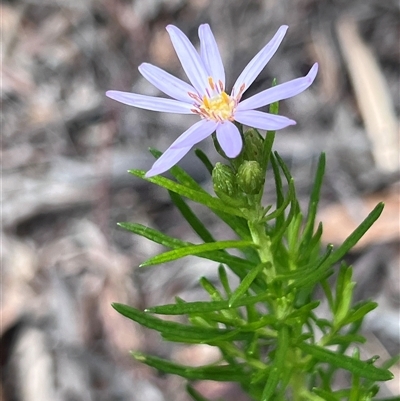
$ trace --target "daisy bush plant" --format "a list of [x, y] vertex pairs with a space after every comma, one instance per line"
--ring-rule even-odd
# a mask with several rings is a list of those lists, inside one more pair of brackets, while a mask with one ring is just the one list
[[[393, 361], [382, 363], [376, 357], [364, 360], [360, 346], [366, 340], [360, 333], [360, 327], [365, 315], [378, 306], [370, 300], [353, 304], [352, 268], [343, 261], [343, 257], [360, 239], [382, 212], [383, 204], [378, 204], [355, 231], [336, 249], [330, 245], [324, 249], [321, 244], [322, 224], [316, 224], [316, 215], [325, 167], [325, 156], [321, 155], [316, 172], [307, 211], [302, 211], [296, 196], [295, 184], [288, 167], [273, 149], [275, 131], [296, 123], [292, 119], [278, 114], [278, 102], [301, 93], [313, 83], [319, 67], [315, 63], [306, 76], [270, 87], [244, 100], [243, 95], [278, 49], [289, 27], [283, 25], [265, 47], [261, 49], [240, 74], [230, 91], [226, 90], [224, 69], [217, 44], [208, 24], [199, 26], [200, 52], [196, 49], [182, 31], [170, 24], [167, 28], [174, 48], [190, 83], [185, 82], [151, 64], [143, 63], [138, 70], [147, 80], [170, 98], [156, 97], [112, 90], [107, 92], [108, 97], [131, 106], [154, 111], [197, 115], [200, 119], [179, 136], [164, 153], [151, 149], [156, 161], [148, 172], [131, 170], [132, 174], [167, 189], [173, 202], [199, 238], [199, 243], [190, 243], [136, 223], [118, 223], [121, 227], [165, 246], [170, 250], [141, 263], [143, 268], [176, 260], [189, 255], [195, 255], [214, 263], [218, 272], [218, 283], [202, 277], [199, 283], [210, 297], [209, 301], [190, 302], [177, 298], [174, 304], [151, 306], [143, 311], [127, 305], [112, 304], [118, 312], [144, 326], [158, 331], [165, 341], [187, 344], [207, 344], [219, 349], [220, 358], [209, 365], [198, 367], [184, 366], [172, 361], [134, 351], [133, 358], [161, 371], [182, 376], [188, 380], [187, 390], [195, 401], [207, 400], [196, 389], [195, 382], [199, 380], [229, 381], [239, 383], [252, 400], [350, 401], [373, 400], [379, 390], [378, 382], [393, 379], [388, 369]], [[202, 151], [196, 149], [195, 154], [209, 171], [214, 190], [211, 195], [177, 164], [197, 143], [212, 135], [216, 149], [226, 162], [213, 165]], [[236, 235], [236, 240], [216, 240], [211, 232], [192, 210], [187, 200], [202, 204]], [[276, 188], [276, 202], [272, 205], [264, 205], [262, 197], [265, 184]], [[239, 285], [232, 287], [232, 275], [239, 277]], [[159, 315], [179, 315], [176, 319], [162, 319]], [[173, 179], [158, 176], [168, 170]], [[345, 372], [345, 380], [338, 380], [339, 371]], [[269, 104], [269, 113], [257, 110]], [[228, 249], [238, 249], [239, 253], [232, 254]], [[323, 296], [315, 296], [318, 287]]]

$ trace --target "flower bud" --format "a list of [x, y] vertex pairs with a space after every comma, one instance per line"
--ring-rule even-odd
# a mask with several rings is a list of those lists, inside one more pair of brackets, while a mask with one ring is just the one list
[[234, 172], [230, 167], [219, 162], [217, 162], [212, 172], [212, 178], [214, 190], [217, 195], [222, 192], [224, 194], [230, 197], [235, 197], [237, 194], [237, 187], [236, 180]]
[[264, 177], [262, 169], [257, 161], [244, 161], [240, 166], [238, 170], [236, 177], [238, 186], [244, 193], [253, 195], [259, 193], [262, 188], [264, 181]]
[[243, 158], [244, 160], [253, 161], [260, 163], [262, 162], [263, 154], [262, 155], [263, 149], [263, 140], [257, 130], [253, 128], [246, 130], [243, 136], [244, 143]]

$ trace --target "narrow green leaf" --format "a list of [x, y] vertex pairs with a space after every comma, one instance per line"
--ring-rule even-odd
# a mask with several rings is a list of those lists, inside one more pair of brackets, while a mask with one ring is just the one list
[[303, 399], [307, 399], [307, 401], [327, 401], [326, 399], [322, 398], [315, 394], [311, 393], [307, 391], [304, 391], [303, 396], [304, 397], [308, 397]]
[[175, 374], [190, 380], [202, 380], [225, 381], [235, 381], [240, 383], [246, 379], [245, 368], [243, 365], [230, 366], [230, 365], [205, 366], [199, 367], [193, 367], [181, 365], [156, 357], [147, 355], [137, 352], [131, 352], [132, 356], [137, 360], [166, 373]]
[[272, 148], [275, 137], [275, 131], [267, 131], [266, 136], [264, 140], [263, 147], [263, 162], [262, 166], [261, 166], [264, 172], [266, 172], [271, 153]]
[[[270, 159], [272, 167], [275, 182], [276, 192], [276, 208], [278, 211], [284, 202], [284, 196], [282, 180], [278, 164], [275, 157], [273, 153], [270, 154]], [[280, 214], [276, 216], [276, 222], [275, 226], [276, 228], [280, 228], [283, 224], [284, 220], [284, 214]]]
[[[283, 215], [277, 217], [276, 222], [276, 230], [272, 237], [271, 246], [274, 247], [279, 243], [284, 235], [293, 218], [295, 217], [299, 210], [299, 208], [297, 200], [295, 198], [291, 200], [291, 204], [287, 218], [285, 220]], [[279, 225], [278, 223], [279, 220]]]
[[332, 253], [324, 265], [330, 264], [331, 265], [335, 263], [341, 259], [350, 249], [354, 247], [361, 238], [369, 229], [382, 213], [384, 206], [385, 205], [381, 202], [374, 208], [366, 218], [353, 232], [344, 242], [339, 248]]
[[342, 335], [338, 334], [330, 338], [328, 342], [327, 341], [325, 345], [329, 346], [330, 345], [338, 345], [336, 344], [345, 345], [349, 345], [353, 343], [358, 343], [362, 344], [366, 342], [366, 340], [362, 335], [350, 334], [346, 335]]
[[[217, 319], [222, 315], [216, 311], [215, 313], [201, 314], [196, 315], [192, 314], [188, 316], [188, 318], [191, 324], [198, 327], [206, 327], [217, 328], [219, 327], [218, 323], [219, 323]], [[232, 321], [229, 321], [229, 323], [232, 327]], [[226, 319], [222, 316], [222, 320]]]
[[291, 260], [297, 260], [299, 241], [299, 235], [301, 227], [303, 221], [303, 217], [302, 213], [298, 212], [291, 221], [288, 227], [286, 236], [288, 244], [288, 251]]
[[248, 270], [252, 268], [255, 264], [250, 262], [246, 260], [227, 253], [222, 251], [216, 251], [214, 252], [209, 252], [202, 254], [198, 254], [197, 256], [211, 260], [216, 262], [223, 263], [230, 267], [230, 268], [238, 277], [243, 278]]
[[241, 282], [230, 298], [229, 301], [229, 306], [232, 307], [233, 305], [237, 306], [237, 302], [249, 289], [251, 285], [255, 279], [264, 269], [271, 265], [271, 264], [272, 263], [269, 262], [265, 263], [261, 263], [257, 266], [250, 270], [250, 271], [246, 276]]
[[317, 271], [314, 271], [312, 281], [309, 277], [305, 276], [303, 278], [299, 278], [296, 282], [296, 286], [306, 286], [313, 285], [320, 280], [325, 277], [328, 269], [342, 258], [360, 239], [372, 225], [379, 217], [382, 212], [384, 207], [384, 203], [379, 203], [360, 225], [350, 235], [339, 248], [332, 252], [328, 258], [318, 267]]
[[[189, 302], [174, 304], [170, 304], [151, 307], [147, 308], [144, 312], [150, 313], [170, 315], [197, 314], [211, 312], [218, 312], [225, 309], [230, 309], [229, 302], [227, 299], [222, 301], [206, 302], [201, 301]], [[236, 301], [235, 308], [242, 306], [251, 305], [261, 302], [265, 301], [269, 295], [265, 293], [262, 294], [245, 297]]]
[[288, 320], [290, 317], [290, 319], [297, 318], [303, 316], [309, 316], [310, 312], [314, 309], [316, 308], [320, 305], [320, 301], [310, 301], [310, 302], [296, 309], [287, 316]]
[[[349, 401], [359, 401], [360, 399], [360, 377], [357, 375], [353, 375], [351, 383], [351, 389], [348, 397]], [[359, 360], [360, 358], [360, 353], [358, 348], [354, 348], [353, 352], [352, 353], [352, 357]]]
[[210, 296], [212, 300], [218, 302], [218, 301], [222, 301], [224, 300], [218, 289], [205, 277], [201, 277], [199, 283]]
[[311, 318], [315, 323], [321, 330], [324, 334], [325, 333], [328, 331], [329, 328], [330, 332], [332, 328], [332, 324], [329, 320], [325, 319], [321, 319], [317, 318], [314, 314], [311, 314]]
[[318, 388], [314, 388], [313, 387], [312, 392], [322, 397], [323, 400], [328, 401], [339, 401], [342, 399], [338, 397], [337, 397], [333, 394], [330, 392]]
[[308, 212], [306, 221], [303, 233], [303, 236], [300, 247], [300, 251], [308, 248], [308, 244], [311, 238], [313, 233], [316, 215], [318, 207], [321, 189], [325, 172], [326, 158], [324, 152], [320, 156], [312, 190], [308, 207]]
[[318, 281], [314, 280], [314, 275], [319, 275], [318, 267], [323, 264], [330, 255], [332, 251], [332, 246], [328, 244], [325, 254], [316, 261], [312, 261], [312, 262], [294, 271], [287, 272], [278, 274], [275, 280], [284, 280], [288, 281], [290, 280], [294, 282], [290, 285], [293, 287], [297, 287], [297, 284], [300, 279], [304, 278], [306, 274], [309, 287], [310, 286]]
[[[265, 173], [267, 169], [268, 163], [270, 159], [273, 143], [275, 138], [275, 131], [268, 131], [267, 130], [265, 139], [263, 145], [263, 162], [262, 166], [261, 166], [264, 172]], [[278, 114], [279, 110], [279, 102], [275, 102], [269, 105], [269, 113], [272, 114]], [[272, 87], [276, 85], [276, 79], [274, 79], [272, 83]]]
[[135, 321], [145, 327], [158, 331], [163, 335], [173, 336], [190, 339], [193, 342], [198, 342], [207, 343], [211, 339], [213, 340], [221, 336], [232, 335], [234, 340], [242, 340], [249, 339], [249, 333], [241, 333], [235, 330], [201, 327], [190, 326], [175, 322], [162, 320], [150, 314], [129, 306], [113, 302], [112, 307], [120, 313], [130, 319]]
[[202, 150], [197, 148], [196, 150], [195, 148], [195, 154], [200, 160], [204, 165], [210, 174], [211, 176], [214, 165], [213, 167], [213, 165], [210, 161], [207, 156]]
[[218, 210], [222, 212], [236, 216], [243, 217], [243, 213], [239, 210], [241, 209], [231, 207], [225, 204], [217, 198], [213, 197], [205, 192], [197, 190], [191, 188], [173, 181], [164, 177], [160, 176], [153, 177], [149, 178], [145, 178], [145, 172], [141, 170], [129, 170], [129, 173], [133, 175], [153, 183], [162, 187], [166, 189], [177, 193], [190, 199], [194, 201], [202, 204], [212, 209]]
[[[273, 326], [277, 324], [278, 323], [278, 319], [276, 316], [272, 315], [268, 315], [261, 317], [258, 321], [246, 324], [240, 327], [240, 331], [247, 332], [253, 332], [253, 333], [259, 329], [265, 329], [267, 325], [268, 326]], [[275, 331], [273, 331], [269, 330], [270, 337], [272, 337], [276, 338], [277, 336]]]
[[321, 239], [323, 232], [323, 226], [321, 222], [318, 225], [317, 229], [312, 237], [308, 242], [307, 245], [302, 248], [300, 247], [299, 253], [299, 257], [298, 261], [299, 265], [303, 264], [308, 262], [310, 258], [313, 254], [319, 254], [319, 252], [321, 248]]
[[295, 190], [293, 181], [292, 179], [289, 183], [289, 189], [288, 193], [286, 197], [281, 204], [279, 208], [275, 209], [274, 211], [269, 214], [266, 215], [263, 219], [265, 222], [276, 218], [281, 215], [290, 203], [293, 198], [295, 194]]
[[380, 398], [374, 401], [400, 401], [400, 396], [392, 396], [394, 397], [384, 398]]
[[285, 368], [285, 363], [287, 359], [287, 353], [289, 346], [289, 334], [288, 329], [285, 325], [278, 332], [278, 340], [276, 353], [271, 370], [262, 394], [261, 401], [271, 401], [274, 399], [270, 397], [272, 397], [277, 388], [280, 379], [282, 375]]
[[199, 314], [193, 313], [188, 315], [189, 321], [193, 322], [197, 319], [203, 319], [207, 323], [209, 327], [217, 327], [215, 328], [224, 327], [219, 324], [221, 323], [227, 328], [237, 328], [240, 324], [241, 319], [239, 316], [239, 311], [235, 310], [233, 311], [229, 311], [222, 309], [224, 310], [211, 312], [201, 313], [197, 313]]
[[347, 316], [350, 311], [351, 305], [353, 298], [353, 290], [355, 286], [355, 282], [351, 281], [352, 275], [352, 268], [348, 266], [342, 262], [341, 269], [342, 274], [339, 273], [337, 288], [336, 293], [336, 304], [334, 312], [334, 327], [342, 327], [342, 323], [343, 319]]
[[265, 368], [267, 369], [261, 369], [253, 373], [251, 378], [250, 385], [253, 387], [260, 382], [265, 383], [268, 377], [270, 369], [270, 367]]
[[187, 246], [193, 245], [192, 243], [183, 241], [179, 239], [171, 237], [157, 230], [143, 225], [138, 223], [122, 222], [116, 224], [121, 227], [135, 234], [139, 235], [152, 241], [165, 246], [171, 248], [175, 249]]
[[[277, 101], [272, 103], [271, 103], [269, 107], [269, 113], [276, 115], [279, 113], [279, 101]], [[275, 77], [272, 82], [271, 87], [273, 87], [277, 85], [277, 81]]]
[[328, 302], [330, 310], [333, 312], [334, 310], [334, 300], [332, 292], [330, 285], [326, 279], [322, 279], [324, 280], [321, 280], [320, 284], [324, 292], [326, 298]]
[[393, 374], [389, 371], [367, 363], [358, 359], [355, 359], [346, 355], [336, 353], [327, 349], [318, 346], [313, 344], [300, 343], [296, 346], [307, 354], [322, 362], [330, 364], [338, 368], [345, 369], [358, 376], [375, 381], [384, 381], [393, 379]]
[[352, 308], [352, 309], [346, 317], [342, 320], [341, 325], [344, 326], [362, 319], [364, 318], [366, 314], [377, 308], [378, 304], [375, 302], [370, 301], [366, 301]]
[[382, 367], [386, 369], [388, 369], [393, 366], [400, 362], [400, 354], [398, 354], [390, 358], [384, 362], [382, 363]]
[[225, 269], [223, 265], [220, 265], [218, 269], [218, 273], [219, 279], [224, 289], [226, 294], [229, 297], [231, 295], [232, 291], [230, 287], [229, 280]]
[[186, 386], [186, 389], [189, 395], [196, 401], [210, 401], [204, 397], [199, 393], [191, 386], [188, 383]]
[[276, 152], [275, 150], [274, 155], [280, 167], [281, 168], [288, 183], [293, 179], [289, 170], [284, 161], [281, 157], [278, 152]]
[[[335, 307], [334, 312], [336, 313], [341, 303], [343, 295], [344, 289], [351, 279], [352, 271], [350, 267], [346, 264], [345, 263], [341, 263], [338, 274], [336, 283], [335, 300]], [[349, 276], [350, 273], [350, 278]]]
[[256, 305], [252, 304], [253, 305], [247, 305], [246, 308], [247, 320], [249, 323], [257, 321], [259, 321], [261, 315]]
[[276, 221], [276, 226], [278, 230], [273, 237], [272, 244], [275, 245], [280, 241], [292, 221], [293, 217], [297, 216], [300, 212], [300, 207], [298, 202], [294, 185], [293, 179], [288, 168], [278, 153], [274, 151], [274, 155], [277, 163], [283, 172], [289, 186], [292, 185], [293, 187], [291, 194], [292, 195], [291, 202], [291, 207], [288, 216], [285, 220], [278, 217]]
[[173, 202], [177, 207], [183, 216], [193, 229], [199, 236], [204, 242], [215, 242], [215, 240], [211, 234], [200, 220], [194, 213], [181, 196], [171, 191], [168, 191], [171, 198]]
[[196, 245], [191, 245], [170, 251], [161, 254], [153, 257], [144, 262], [139, 266], [145, 267], [167, 262], [173, 261], [186, 256], [193, 255], [197, 255], [208, 252], [222, 250], [230, 248], [241, 248], [245, 247], [254, 246], [254, 243], [251, 241], [241, 241], [230, 240], [226, 241], [221, 241]]
[[[119, 226], [129, 231], [142, 236], [167, 247], [175, 249], [195, 245], [166, 235], [156, 230], [140, 224], [124, 222], [125, 223], [118, 223]], [[203, 254], [198, 254], [197, 256], [211, 260], [216, 262], [223, 263], [230, 267], [233, 272], [241, 278], [243, 278], [251, 267], [257, 265], [244, 259], [234, 256], [222, 251], [215, 251], [213, 252], [207, 252]]]
[[[199, 322], [206, 322], [208, 327], [217, 327], [215, 328], [222, 327], [220, 323], [227, 327], [232, 328], [238, 326], [239, 317], [230, 317], [226, 314], [221, 311], [219, 312], [214, 312], [195, 314], [188, 315], [189, 320], [194, 326]], [[235, 310], [233, 314], [237, 314]], [[198, 325], [201, 326], [201, 324]]]

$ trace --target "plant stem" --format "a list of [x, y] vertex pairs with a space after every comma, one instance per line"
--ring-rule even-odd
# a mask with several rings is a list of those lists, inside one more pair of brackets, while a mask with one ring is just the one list
[[273, 256], [271, 252], [271, 242], [265, 231], [265, 223], [264, 223], [258, 219], [253, 219], [248, 221], [249, 228], [253, 242], [257, 245], [257, 249], [261, 262], [265, 263], [269, 262], [269, 266], [267, 277], [267, 282], [271, 282], [276, 275], [276, 271], [274, 263]]

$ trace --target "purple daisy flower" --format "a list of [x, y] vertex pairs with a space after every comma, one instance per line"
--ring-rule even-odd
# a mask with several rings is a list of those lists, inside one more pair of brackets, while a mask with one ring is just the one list
[[146, 173], [146, 178], [165, 172], [181, 160], [193, 146], [215, 132], [220, 146], [229, 158], [235, 158], [241, 152], [242, 146], [241, 134], [233, 122], [235, 121], [248, 126], [264, 130], [278, 130], [297, 123], [294, 120], [281, 116], [254, 110], [274, 102], [292, 97], [302, 92], [310, 86], [315, 79], [318, 69], [317, 63], [314, 64], [307, 75], [267, 89], [240, 102], [242, 96], [276, 52], [289, 26], [281, 26], [271, 40], [249, 63], [237, 79], [229, 95], [225, 90], [225, 73], [218, 47], [209, 25], [204, 24], [199, 26], [200, 52], [199, 54], [185, 34], [175, 26], [170, 25], [166, 28], [170, 36], [174, 48], [191, 85], [175, 77], [154, 65], [144, 63], [139, 66], [140, 73], [151, 83], [173, 99], [162, 98], [118, 91], [106, 91], [107, 96], [122, 103], [140, 108], [154, 111], [187, 114], [197, 114], [201, 119], [179, 136]]

